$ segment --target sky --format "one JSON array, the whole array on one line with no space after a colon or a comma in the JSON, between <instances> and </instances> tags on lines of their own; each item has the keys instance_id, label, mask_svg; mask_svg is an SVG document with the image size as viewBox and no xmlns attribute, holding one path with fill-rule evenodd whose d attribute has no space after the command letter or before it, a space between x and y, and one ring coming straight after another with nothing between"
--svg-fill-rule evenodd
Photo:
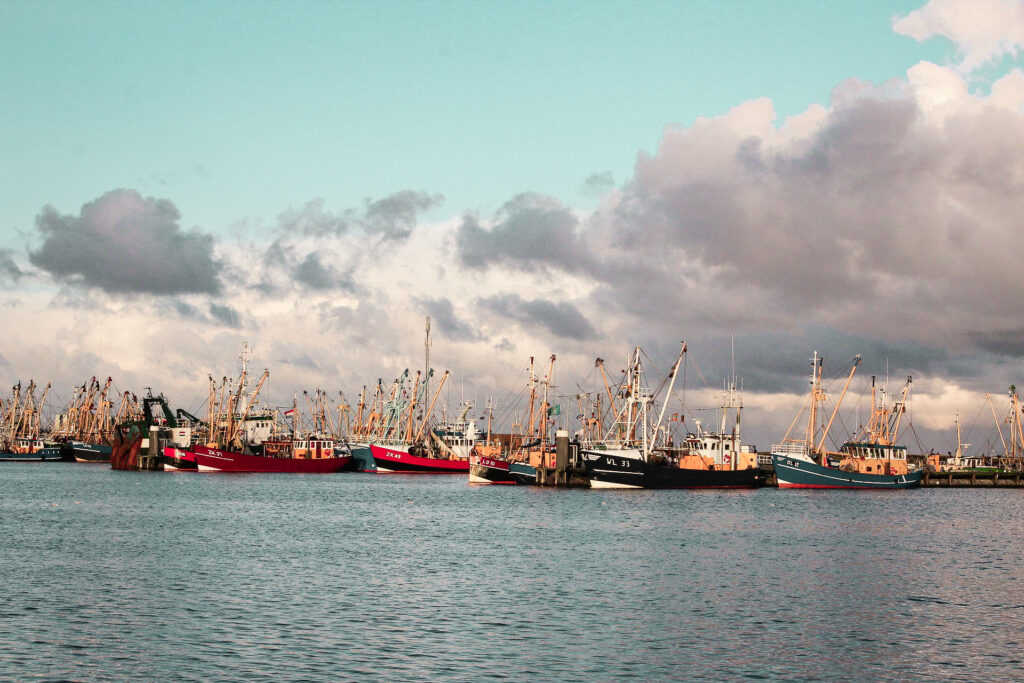
<instances>
[{"instance_id":1,"label":"sky","mask_svg":"<svg viewBox=\"0 0 1024 683\"><path fill-rule=\"evenodd\" d=\"M432 316L433 366L453 370L450 400L515 402L530 358L557 354L556 384L564 395L596 389L595 356L616 375L634 344L648 351L652 378L669 368L683 339L688 346L686 383L672 401L693 416L716 403L715 391L733 367L744 384L744 433L764 448L781 438L801 398L813 350L837 371L862 353L861 388L875 374L895 389L911 374L914 433L924 447L948 451L956 412L979 444L995 434L985 395L1004 416L1007 386L1023 382L1024 330L1018 254L1024 253L1024 4L1018 0L879 1L875 2L165 2L0 2L0 382L51 381L55 405L91 376L112 376L121 389L164 391L178 407L195 408L205 398L207 376L235 375L242 340L271 372L268 401L281 402L316 386L355 397L361 387L422 365L424 316Z\"/></svg>"}]
</instances>

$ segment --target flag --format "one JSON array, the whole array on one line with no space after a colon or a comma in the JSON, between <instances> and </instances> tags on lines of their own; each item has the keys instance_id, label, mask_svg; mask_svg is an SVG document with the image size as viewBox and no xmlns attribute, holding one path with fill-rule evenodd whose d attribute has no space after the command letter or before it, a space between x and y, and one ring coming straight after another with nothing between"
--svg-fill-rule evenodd
<instances>
[{"instance_id":1,"label":"flag","mask_svg":"<svg viewBox=\"0 0 1024 683\"><path fill-rule=\"evenodd\" d=\"M561 408L560 404L559 404L549 407L547 412L548 416L557 416L561 414Z\"/></svg>"},{"instance_id":2,"label":"flag","mask_svg":"<svg viewBox=\"0 0 1024 683\"><path fill-rule=\"evenodd\" d=\"M284 414L285 417L292 415L295 412L294 409L289 409L291 410L287 410Z\"/></svg>"}]
</instances>

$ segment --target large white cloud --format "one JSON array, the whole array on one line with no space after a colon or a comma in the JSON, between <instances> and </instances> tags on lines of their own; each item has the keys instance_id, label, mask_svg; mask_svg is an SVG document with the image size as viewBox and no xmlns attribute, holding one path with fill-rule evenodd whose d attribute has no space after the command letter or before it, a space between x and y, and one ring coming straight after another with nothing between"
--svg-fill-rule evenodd
<instances>
[{"instance_id":1,"label":"large white cloud","mask_svg":"<svg viewBox=\"0 0 1024 683\"><path fill-rule=\"evenodd\" d=\"M1024 3L1019 0L930 0L927 4L903 17L896 17L893 21L893 28L898 33L922 41L935 37L946 37L955 44L961 59L959 67L965 71L971 71L1006 55L1017 56L1024 45Z\"/></svg>"}]
</instances>

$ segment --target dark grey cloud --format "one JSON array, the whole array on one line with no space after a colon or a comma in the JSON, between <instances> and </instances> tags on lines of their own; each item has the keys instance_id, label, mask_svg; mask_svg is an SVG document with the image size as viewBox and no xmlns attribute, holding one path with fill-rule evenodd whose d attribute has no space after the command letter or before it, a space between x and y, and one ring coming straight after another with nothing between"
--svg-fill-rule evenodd
<instances>
[{"instance_id":1,"label":"dark grey cloud","mask_svg":"<svg viewBox=\"0 0 1024 683\"><path fill-rule=\"evenodd\" d=\"M398 192L379 200L366 200L362 225L368 234L378 235L385 239L404 239L411 234L416 225L418 215L442 204L444 200L443 195L429 195L425 193L407 190Z\"/></svg>"},{"instance_id":2,"label":"dark grey cloud","mask_svg":"<svg viewBox=\"0 0 1024 683\"><path fill-rule=\"evenodd\" d=\"M555 199L537 194L520 194L509 201L496 214L488 227L484 227L476 216L465 215L456 235L456 245L460 260L466 266L483 268L493 264L503 264L527 271L534 271L542 267L552 267L571 272L584 269L591 261L587 247L578 234L579 222L574 213Z\"/></svg>"},{"instance_id":3,"label":"dark grey cloud","mask_svg":"<svg viewBox=\"0 0 1024 683\"><path fill-rule=\"evenodd\" d=\"M480 333L456 315L451 301L445 297L435 299L418 299L417 301L429 316L440 332L449 339L453 341L474 341L480 339Z\"/></svg>"},{"instance_id":4,"label":"dark grey cloud","mask_svg":"<svg viewBox=\"0 0 1024 683\"><path fill-rule=\"evenodd\" d=\"M444 203L443 195L404 190L378 200L366 199L361 209L349 208L333 213L325 209L325 201L320 198L309 201L300 209L289 208L278 216L279 230L286 235L297 236L337 236L354 231L376 236L384 240L401 240L407 238L416 226L419 215Z\"/></svg>"},{"instance_id":5,"label":"dark grey cloud","mask_svg":"<svg viewBox=\"0 0 1024 683\"><path fill-rule=\"evenodd\" d=\"M192 305L186 302L178 300L172 303L172 307L177 314L183 317L197 319L201 318L201 313Z\"/></svg>"},{"instance_id":6,"label":"dark grey cloud","mask_svg":"<svg viewBox=\"0 0 1024 683\"><path fill-rule=\"evenodd\" d=\"M569 302L556 302L543 299L524 300L517 294L502 294L477 300L479 305L495 314L512 319L530 326L538 327L560 337L577 340L593 339L596 335L596 331L575 305Z\"/></svg>"},{"instance_id":7,"label":"dark grey cloud","mask_svg":"<svg viewBox=\"0 0 1024 683\"><path fill-rule=\"evenodd\" d=\"M307 353L298 349L288 349L293 354L286 357L278 358L276 362L283 365L291 365L303 368L315 370L320 367Z\"/></svg>"},{"instance_id":8,"label":"dark grey cloud","mask_svg":"<svg viewBox=\"0 0 1024 683\"><path fill-rule=\"evenodd\" d=\"M1005 330L994 330L986 332L971 331L967 336L973 344L979 348L1001 356L1006 356L1012 358L1019 358L1024 357L1024 328Z\"/></svg>"},{"instance_id":9,"label":"dark grey cloud","mask_svg":"<svg viewBox=\"0 0 1024 683\"><path fill-rule=\"evenodd\" d=\"M242 327L240 314L230 306L218 304L211 304L209 310L211 317L216 321L226 326L237 329Z\"/></svg>"},{"instance_id":10,"label":"dark grey cloud","mask_svg":"<svg viewBox=\"0 0 1024 683\"><path fill-rule=\"evenodd\" d=\"M603 196L613 189L615 185L613 176L611 172L595 173L585 179L582 186L582 191L584 195L598 197Z\"/></svg>"},{"instance_id":11,"label":"dark grey cloud","mask_svg":"<svg viewBox=\"0 0 1024 683\"><path fill-rule=\"evenodd\" d=\"M339 279L335 273L321 262L319 253L311 252L293 269L292 273L295 280L313 289L324 290L337 286Z\"/></svg>"},{"instance_id":12,"label":"dark grey cloud","mask_svg":"<svg viewBox=\"0 0 1024 683\"><path fill-rule=\"evenodd\" d=\"M348 264L341 261L333 248L310 246L301 242L297 244L288 237L281 237L274 241L263 251L260 261L263 267L260 273L260 279L253 286L268 295L288 289L291 283L298 283L304 288L321 291L340 290L355 292L359 290L352 273L354 268L353 257Z\"/></svg>"},{"instance_id":13,"label":"dark grey cloud","mask_svg":"<svg viewBox=\"0 0 1024 683\"><path fill-rule=\"evenodd\" d=\"M228 327L234 329L242 329L246 322L239 311L235 308L225 304L211 302L203 308L183 300L174 300L167 303L167 309L183 318L201 323L218 327Z\"/></svg>"},{"instance_id":14,"label":"dark grey cloud","mask_svg":"<svg viewBox=\"0 0 1024 683\"><path fill-rule=\"evenodd\" d=\"M13 251L9 249L0 249L0 285L6 282L17 283L25 273L18 266L13 257Z\"/></svg>"},{"instance_id":15,"label":"dark grey cloud","mask_svg":"<svg viewBox=\"0 0 1024 683\"><path fill-rule=\"evenodd\" d=\"M36 218L36 227L44 242L39 249L30 253L30 261L59 280L82 283L113 293L147 293L159 295L186 293L218 293L222 290L219 275L221 265L213 256L215 238L196 229L184 232L179 225L180 215L173 203L166 199L144 198L132 189L113 190L83 206L79 216L63 215L48 205Z\"/></svg>"}]
</instances>

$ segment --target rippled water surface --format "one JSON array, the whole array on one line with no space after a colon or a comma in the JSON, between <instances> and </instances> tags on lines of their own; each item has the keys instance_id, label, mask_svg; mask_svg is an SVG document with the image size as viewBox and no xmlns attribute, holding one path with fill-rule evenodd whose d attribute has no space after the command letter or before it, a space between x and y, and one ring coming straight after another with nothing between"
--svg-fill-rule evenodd
<instances>
[{"instance_id":1,"label":"rippled water surface","mask_svg":"<svg viewBox=\"0 0 1024 683\"><path fill-rule=\"evenodd\" d=\"M626 492L468 486L463 477L348 474L311 476L130 473L71 463L2 463L0 478L0 680L54 680L341 681L460 680L582 681L755 678L797 680L998 680L1024 677L1024 490L930 490L904 492L694 491Z\"/></svg>"}]
</instances>

